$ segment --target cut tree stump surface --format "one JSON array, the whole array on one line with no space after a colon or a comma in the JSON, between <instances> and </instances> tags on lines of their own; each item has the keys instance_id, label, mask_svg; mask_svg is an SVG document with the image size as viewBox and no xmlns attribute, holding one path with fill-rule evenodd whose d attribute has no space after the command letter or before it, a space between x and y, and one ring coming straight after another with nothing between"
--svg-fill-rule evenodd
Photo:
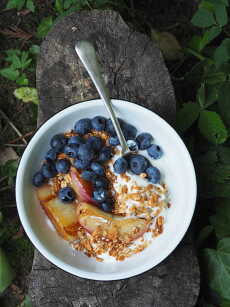
<instances>
[{"instance_id":1,"label":"cut tree stump surface","mask_svg":"<svg viewBox=\"0 0 230 307\"><path fill-rule=\"evenodd\" d=\"M95 45L102 67L104 76L112 97L127 100L142 105L155 112L173 125L175 118L175 111L176 107L174 93L168 72L158 48L155 43L146 36L131 29L126 25L118 13L111 11L99 11L95 10L75 13L65 18L55 25L42 44L40 57L37 67L37 86L40 98L39 115L39 125L48 119L55 113L72 104L99 97L88 75L77 57L74 48L75 41L83 39L91 41ZM107 282L87 280L77 277L65 272L49 262L36 249L32 269L29 280L29 294L35 307L39 306L54 307L144 307L191 307L195 305L199 292L199 268L191 238L191 231L173 253L159 265L145 273L125 280Z\"/></svg>"}]
</instances>

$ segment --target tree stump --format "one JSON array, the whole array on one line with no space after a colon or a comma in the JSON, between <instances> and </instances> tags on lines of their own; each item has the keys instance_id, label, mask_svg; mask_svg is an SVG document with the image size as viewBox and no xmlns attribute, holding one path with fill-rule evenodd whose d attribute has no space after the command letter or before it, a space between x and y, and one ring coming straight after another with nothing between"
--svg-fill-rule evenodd
<instances>
[{"instance_id":1,"label":"tree stump","mask_svg":"<svg viewBox=\"0 0 230 307\"><path fill-rule=\"evenodd\" d=\"M146 36L131 29L126 25L118 13L111 11L95 11L79 12L64 18L56 24L42 45L40 58L37 67L37 86L40 98L39 115L39 125L55 113L72 104L99 97L89 77L77 56L74 49L74 43L81 39L89 40L95 45L103 70L104 77L109 88L112 98L119 98L140 104L152 110L172 124L175 118L175 98L169 75L159 50L155 43ZM149 271L138 276L123 280L107 282L87 280L72 275L61 270L44 258L39 252L35 251L33 266L29 281L29 292L34 306L59 307L95 307L99 306L124 307L154 306L159 307L170 307L174 306L189 307L195 305L199 291L199 269L196 256L190 239L183 241L169 257L156 267Z\"/></svg>"}]
</instances>

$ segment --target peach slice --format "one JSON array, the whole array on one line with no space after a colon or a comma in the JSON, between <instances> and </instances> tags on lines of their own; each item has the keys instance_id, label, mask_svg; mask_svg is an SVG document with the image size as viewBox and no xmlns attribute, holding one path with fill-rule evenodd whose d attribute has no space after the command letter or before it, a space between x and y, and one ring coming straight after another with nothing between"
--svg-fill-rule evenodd
<instances>
[{"instance_id":1,"label":"peach slice","mask_svg":"<svg viewBox=\"0 0 230 307\"><path fill-rule=\"evenodd\" d=\"M95 232L100 225L100 229L103 233L103 236L111 239L115 236L122 241L130 242L142 236L147 230L149 225L147 221L143 219L139 218L129 218L117 216L104 212L98 208L87 203L81 203L77 208L77 218L80 225L84 228L91 234Z\"/></svg>"},{"instance_id":2,"label":"peach slice","mask_svg":"<svg viewBox=\"0 0 230 307\"><path fill-rule=\"evenodd\" d=\"M40 202L44 210L51 221L55 227L60 236L61 236L65 239L70 241L76 239L79 223L78 225L77 219L76 208L77 204L73 202L74 203L66 203L60 202L62 201L57 198L53 198L52 200Z\"/></svg>"},{"instance_id":3,"label":"peach slice","mask_svg":"<svg viewBox=\"0 0 230 307\"><path fill-rule=\"evenodd\" d=\"M36 189L38 198L40 202L44 202L49 200L55 197L55 194L51 185L47 184L45 184L40 187Z\"/></svg>"},{"instance_id":4,"label":"peach slice","mask_svg":"<svg viewBox=\"0 0 230 307\"><path fill-rule=\"evenodd\" d=\"M70 174L72 182L72 188L74 189L78 196L78 200L84 202L91 203L95 205L99 205L92 199L92 196L93 190L92 183L81 178L80 173L75 168L71 167Z\"/></svg>"}]
</instances>

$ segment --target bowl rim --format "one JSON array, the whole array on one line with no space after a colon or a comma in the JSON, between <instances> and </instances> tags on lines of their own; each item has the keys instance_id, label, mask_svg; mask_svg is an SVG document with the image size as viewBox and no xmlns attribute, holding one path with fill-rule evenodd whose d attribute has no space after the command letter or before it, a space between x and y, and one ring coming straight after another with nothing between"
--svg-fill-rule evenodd
<instances>
[{"instance_id":1,"label":"bowl rim","mask_svg":"<svg viewBox=\"0 0 230 307\"><path fill-rule=\"evenodd\" d=\"M37 140L44 130L48 130L57 119L70 111L75 111L75 109L91 107L93 106L86 102L102 103L101 99L91 99L66 107L60 111L59 111L47 120L39 127L27 146L21 158L18 168L16 178L16 201L18 213L23 227L27 235L37 250L47 259L61 269L76 276L92 280L109 281L129 278L143 273L153 268L164 260L174 251L185 235L191 222L194 212L196 203L197 191L196 175L193 163L190 155L184 143L181 138L171 125L169 124L162 118L154 112L140 105L121 99L111 99L112 103L119 104L125 103L128 104L137 111L147 111L152 113L151 115L164 124L167 129L171 130L177 140L183 148L190 169L191 183L190 190L191 188L193 197L190 201L190 211L187 212L186 219L183 224L184 225L183 229L179 232L177 234L171 242L170 246L162 256L162 254L156 258L154 262L146 262L140 267L136 267L128 272L108 273L88 272L72 266L72 265L66 263L50 252L37 237L30 225L27 219L26 210L24 210L22 194L22 182L20 179L25 171L25 167L32 147L35 145Z\"/></svg>"}]
</instances>

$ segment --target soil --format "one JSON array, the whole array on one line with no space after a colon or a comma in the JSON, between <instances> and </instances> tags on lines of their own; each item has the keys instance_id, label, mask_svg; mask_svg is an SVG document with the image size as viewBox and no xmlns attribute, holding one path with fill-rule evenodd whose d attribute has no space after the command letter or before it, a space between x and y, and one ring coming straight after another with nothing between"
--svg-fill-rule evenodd
<instances>
[{"instance_id":1,"label":"soil","mask_svg":"<svg viewBox=\"0 0 230 307\"><path fill-rule=\"evenodd\" d=\"M10 185L9 189L2 191L1 190L8 182L2 182L0 190L0 209L4 217L1 227L5 229L5 235L8 239L4 241L3 247L9 257L10 262L16 273L16 277L13 282L4 293L0 295L0 305L8 307L18 306L23 300L27 290L27 278L32 264L33 254L33 247L21 228L15 205L14 189L14 185ZM194 31L189 21L190 21L197 3L189 0L139 0L133 1L126 1L129 9L118 8L124 19L138 30L150 34L151 29L156 29L159 31L167 31L171 33L175 36L182 46L186 44ZM10 29L17 27L31 34L32 38L26 41L0 33L0 68L4 68L7 64L4 60L5 55L4 51L10 49L15 49L26 50L33 44L40 45L41 41L36 36L36 30L42 18L52 15L55 16L55 12L52 8L52 1L46 0L33 0L36 4L36 9L35 13L26 12L25 10L18 12L14 9L5 10L7 0L0 1L0 30ZM36 129L37 107L30 103L25 104L14 97L13 92L19 86L12 82L0 76L0 110L5 113L13 124L18 128L22 135L31 133L27 140L28 142ZM181 64L176 61L171 61L166 63L171 74L178 100L183 101L192 99L195 91L188 90L188 86L182 81L178 81L180 76L192 63ZM0 116L0 149L15 140L18 136L5 120ZM26 72L29 79L29 87L35 87L35 65L31 70ZM20 157L25 147L13 147ZM19 141L13 144L23 144Z\"/></svg>"}]
</instances>

